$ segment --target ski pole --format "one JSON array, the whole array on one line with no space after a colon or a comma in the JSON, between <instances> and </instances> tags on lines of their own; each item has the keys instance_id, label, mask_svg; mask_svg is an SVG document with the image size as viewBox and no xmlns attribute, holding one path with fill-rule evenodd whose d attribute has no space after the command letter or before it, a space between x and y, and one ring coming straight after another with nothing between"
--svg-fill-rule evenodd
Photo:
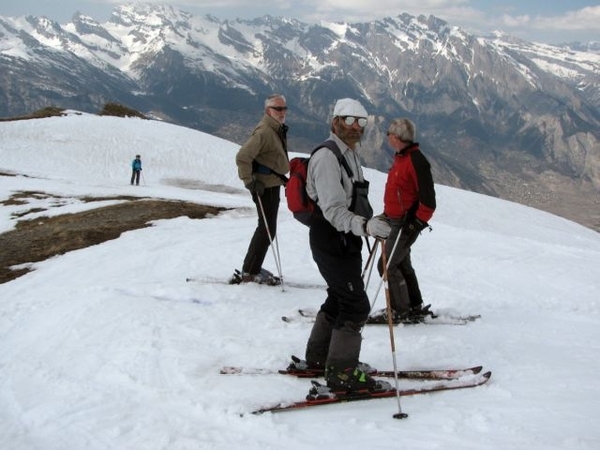
<instances>
[{"instance_id":1,"label":"ski pole","mask_svg":"<svg viewBox=\"0 0 600 450\"><path fill-rule=\"evenodd\" d=\"M367 275L365 286L365 291L367 291L370 281L373 267L378 246L376 245L369 249L369 256L362 274L363 283L365 279L365 275Z\"/></svg>"},{"instance_id":2,"label":"ski pole","mask_svg":"<svg viewBox=\"0 0 600 450\"><path fill-rule=\"evenodd\" d=\"M383 268L384 266L382 279L384 282L385 288L386 304L388 320L388 325L390 338L391 350L392 355L395 385L398 408L398 413L394 414L392 418L401 419L408 417L408 414L402 412L398 382L398 374L397 363L393 325L391 302L387 279L388 274L386 257L385 246L385 241L381 238L379 241L381 245L382 258Z\"/></svg>"},{"instance_id":3,"label":"ski pole","mask_svg":"<svg viewBox=\"0 0 600 450\"><path fill-rule=\"evenodd\" d=\"M383 262L384 270L387 273L388 268L390 263L392 259L395 254L397 247L399 243L402 229L400 228L399 230L390 254L387 263ZM382 278L378 286L374 297L371 306L371 312L373 309L383 283L383 278Z\"/></svg>"},{"instance_id":4,"label":"ski pole","mask_svg":"<svg viewBox=\"0 0 600 450\"><path fill-rule=\"evenodd\" d=\"M365 241L369 252L369 256L366 263L362 273L362 277L363 279L373 257L374 252L374 248L372 248L368 239L368 237L365 237ZM377 247L376 245L375 248Z\"/></svg>"},{"instance_id":5,"label":"ski pole","mask_svg":"<svg viewBox=\"0 0 600 450\"><path fill-rule=\"evenodd\" d=\"M265 214L261 198L257 193L256 195L258 200L259 208L261 212L265 227L270 243L276 265L281 282L282 291L284 291L284 284L280 261L279 257L279 253L278 244L277 245L277 253L275 247L273 243L273 239L267 222L266 214Z\"/></svg>"}]
</instances>

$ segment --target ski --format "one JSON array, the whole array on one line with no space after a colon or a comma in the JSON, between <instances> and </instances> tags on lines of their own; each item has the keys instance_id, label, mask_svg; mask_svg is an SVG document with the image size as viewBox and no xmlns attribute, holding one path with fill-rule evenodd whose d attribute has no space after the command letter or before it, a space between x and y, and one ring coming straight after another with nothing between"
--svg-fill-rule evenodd
<instances>
[{"instance_id":1,"label":"ski","mask_svg":"<svg viewBox=\"0 0 600 450\"><path fill-rule=\"evenodd\" d=\"M313 387L310 391L318 393L313 399L309 394L306 400L293 402L281 402L276 404L264 406L253 411L252 414L262 414L268 412L280 412L338 403L345 403L355 401L359 401L400 396L409 396L451 390L470 388L480 386L488 382L491 376L491 370L483 374L471 377L465 377L454 380L445 380L427 384L419 387L408 389L402 389L398 391L394 388L387 390L373 392L365 391L361 391L350 394L338 394L331 392L323 385L316 381L312 381Z\"/></svg>"},{"instance_id":2,"label":"ski","mask_svg":"<svg viewBox=\"0 0 600 450\"><path fill-rule=\"evenodd\" d=\"M281 320L287 323L312 323L316 320L315 319L314 317L296 316L281 316Z\"/></svg>"},{"instance_id":3,"label":"ski","mask_svg":"<svg viewBox=\"0 0 600 450\"><path fill-rule=\"evenodd\" d=\"M394 326L401 324L406 326L423 325L455 325L459 326L466 325L480 318L480 316L463 316L459 317L449 316L439 316L435 318L431 318L427 317L420 321L410 320L399 322L393 322ZM281 320L287 323L314 323L314 318L303 316L282 316ZM370 318L366 321L366 325L388 325L387 320L381 320Z\"/></svg>"},{"instance_id":4,"label":"ski","mask_svg":"<svg viewBox=\"0 0 600 450\"><path fill-rule=\"evenodd\" d=\"M419 320L410 319L399 322L393 322L393 325L397 325L400 323L404 325L466 325L482 317L479 315L468 315L464 316L440 314L433 317L427 316ZM375 325L388 325L387 318L380 316L376 317L368 317L366 324Z\"/></svg>"},{"instance_id":5,"label":"ski","mask_svg":"<svg viewBox=\"0 0 600 450\"><path fill-rule=\"evenodd\" d=\"M476 366L472 367L459 369L443 369L405 370L397 371L398 378L405 379L436 380L451 380L466 376L479 374L482 370L482 366ZM250 368L231 366L226 366L220 369L220 374L235 375L271 375L278 374L295 376L299 378L317 378L324 376L324 371L317 369L281 369L277 370L264 368ZM394 377L394 370L375 370L369 375L380 377Z\"/></svg>"},{"instance_id":6,"label":"ski","mask_svg":"<svg viewBox=\"0 0 600 450\"><path fill-rule=\"evenodd\" d=\"M223 279L215 277L187 277L185 281L188 283L211 284L217 284L234 285L237 283L232 283L227 279ZM288 287L300 289L326 289L326 286L317 284L313 284L296 282L292 282L284 280L283 287ZM276 285L260 284L269 287L278 287L282 285L280 284Z\"/></svg>"},{"instance_id":7,"label":"ski","mask_svg":"<svg viewBox=\"0 0 600 450\"><path fill-rule=\"evenodd\" d=\"M481 315L466 315L462 316L458 315L442 314L438 314L433 317L427 316L418 321L410 320L399 322L405 325L465 325L478 319L481 318ZM309 309L299 309L298 311L299 317L304 319L305 322L310 322L316 317L316 312ZM370 316L367 321L366 324L383 325L388 325L387 318L381 315L379 316ZM283 316L282 320L286 322L291 323L299 318L292 316ZM394 321L393 325L398 325L398 323Z\"/></svg>"}]
</instances>

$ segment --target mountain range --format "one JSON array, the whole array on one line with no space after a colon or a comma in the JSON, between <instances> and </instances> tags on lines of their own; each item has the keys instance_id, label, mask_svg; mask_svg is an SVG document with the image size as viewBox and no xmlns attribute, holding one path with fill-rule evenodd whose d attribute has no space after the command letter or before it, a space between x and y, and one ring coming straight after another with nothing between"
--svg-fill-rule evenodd
<instances>
[{"instance_id":1,"label":"mountain range","mask_svg":"<svg viewBox=\"0 0 600 450\"><path fill-rule=\"evenodd\" d=\"M265 16L251 20L221 20L210 15L199 17L173 7L140 4L116 6L105 24L77 12L66 25L44 17L0 17L0 117L15 117L49 105L91 112L98 111L105 102L118 102L137 109L151 117L203 131L242 144L260 117L265 96L273 92L285 93L288 103L289 144L292 151L306 152L327 136L331 108L336 98L357 97L371 114L362 145L365 165L386 171L392 156L385 139L386 126L393 117L408 116L417 123L418 141L432 163L435 182L512 200L550 211L600 231L600 44L594 42L557 46L528 42L500 33L476 37L433 16L400 15L363 23L331 23L307 24L291 18Z\"/></svg>"}]
</instances>

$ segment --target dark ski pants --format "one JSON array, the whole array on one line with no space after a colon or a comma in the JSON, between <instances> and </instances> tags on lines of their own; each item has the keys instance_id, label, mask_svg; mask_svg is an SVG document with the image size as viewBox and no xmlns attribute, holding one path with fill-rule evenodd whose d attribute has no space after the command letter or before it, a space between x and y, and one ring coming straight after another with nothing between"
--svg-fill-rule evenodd
<instances>
[{"instance_id":1,"label":"dark ski pants","mask_svg":"<svg viewBox=\"0 0 600 450\"><path fill-rule=\"evenodd\" d=\"M385 243L386 255L389 261L388 268L388 283L391 305L394 310L400 314L407 312L412 307L418 307L422 305L422 298L416 274L411 261L411 248L407 244L406 236L402 236L401 231L404 224L404 220L391 220L391 231ZM380 257L378 264L378 269L381 276L383 273L382 259ZM400 232L400 239L393 254L392 253L393 247Z\"/></svg>"},{"instance_id":2,"label":"dark ski pants","mask_svg":"<svg viewBox=\"0 0 600 450\"><path fill-rule=\"evenodd\" d=\"M319 219L313 219L309 233L310 245L313 258L327 284L327 297L321 307L307 343L306 352L306 359L309 364L322 365L332 374L357 366L361 348L361 329L368 317L370 306L362 277L362 241L360 237L338 232L323 217Z\"/></svg>"},{"instance_id":3,"label":"dark ski pants","mask_svg":"<svg viewBox=\"0 0 600 450\"><path fill-rule=\"evenodd\" d=\"M416 273L412 265L410 247L409 251L399 264L399 268L406 283L411 308L418 308L422 307L423 303L422 295L420 289Z\"/></svg>"},{"instance_id":4,"label":"dark ski pants","mask_svg":"<svg viewBox=\"0 0 600 450\"><path fill-rule=\"evenodd\" d=\"M360 328L366 322L370 309L370 303L366 294L362 277L362 238L349 233L345 234L339 232L328 222L324 218L313 220L309 233L310 245L313 258L327 284L327 298L320 308L334 321L333 327L340 330L348 322Z\"/></svg>"},{"instance_id":5,"label":"dark ski pants","mask_svg":"<svg viewBox=\"0 0 600 450\"><path fill-rule=\"evenodd\" d=\"M133 185L135 181L136 186L137 185L139 185L140 177L140 170L132 170L131 183Z\"/></svg>"},{"instance_id":6,"label":"dark ski pants","mask_svg":"<svg viewBox=\"0 0 600 450\"><path fill-rule=\"evenodd\" d=\"M270 244L269 235L267 231L267 226L270 233L271 239L275 239L277 228L277 219L280 200L280 186L265 188L263 195L260 198L266 219L266 225L257 197L254 193L252 197L256 205L258 216L258 223L251 240L242 267L243 272L255 275L259 273L263 263Z\"/></svg>"}]
</instances>

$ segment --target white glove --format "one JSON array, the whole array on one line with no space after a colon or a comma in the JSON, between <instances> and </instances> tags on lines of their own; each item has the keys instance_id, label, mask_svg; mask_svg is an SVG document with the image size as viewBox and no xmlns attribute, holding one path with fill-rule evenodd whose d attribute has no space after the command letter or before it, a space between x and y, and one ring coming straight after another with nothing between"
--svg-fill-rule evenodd
<instances>
[{"instance_id":1,"label":"white glove","mask_svg":"<svg viewBox=\"0 0 600 450\"><path fill-rule=\"evenodd\" d=\"M352 218L351 225L351 231L354 235L359 236L367 236L366 224L366 220L365 218L361 216L356 215Z\"/></svg>"},{"instance_id":2,"label":"white glove","mask_svg":"<svg viewBox=\"0 0 600 450\"><path fill-rule=\"evenodd\" d=\"M391 231L391 227L388 221L384 216L375 216L366 222L366 230L369 235L374 237L383 239L387 238Z\"/></svg>"}]
</instances>

